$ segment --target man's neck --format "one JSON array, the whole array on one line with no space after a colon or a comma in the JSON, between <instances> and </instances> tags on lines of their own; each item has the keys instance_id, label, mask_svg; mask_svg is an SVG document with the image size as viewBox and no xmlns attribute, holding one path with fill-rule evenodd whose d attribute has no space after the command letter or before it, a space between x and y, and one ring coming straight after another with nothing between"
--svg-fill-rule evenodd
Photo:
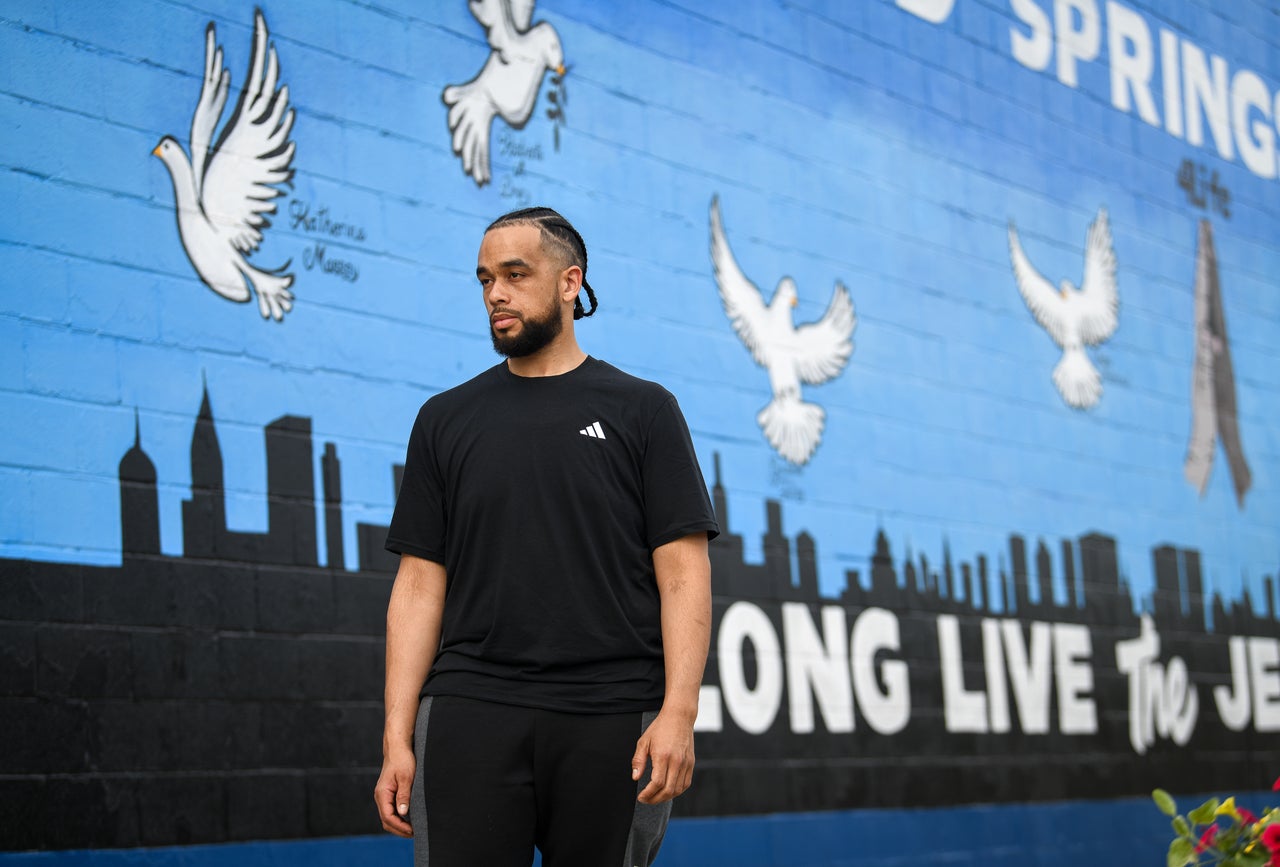
<instances>
[{"instance_id":1,"label":"man's neck","mask_svg":"<svg viewBox=\"0 0 1280 867\"><path fill-rule=\"evenodd\" d=\"M561 375L577 368L587 357L576 342L576 338L569 332L534 354L507 360L508 369L512 374L523 377L544 377Z\"/></svg>"}]
</instances>

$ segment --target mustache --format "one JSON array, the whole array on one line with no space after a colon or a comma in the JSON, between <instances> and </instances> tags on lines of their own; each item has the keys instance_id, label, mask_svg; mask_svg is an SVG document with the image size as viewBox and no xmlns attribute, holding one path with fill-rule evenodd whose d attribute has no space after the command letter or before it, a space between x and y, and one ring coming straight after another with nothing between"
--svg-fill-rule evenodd
<instances>
[{"instance_id":1,"label":"mustache","mask_svg":"<svg viewBox=\"0 0 1280 867\"><path fill-rule=\"evenodd\" d=\"M516 318L522 320L523 318L521 314L511 309L498 307L493 309L490 313L489 316L491 323L497 318L503 316Z\"/></svg>"}]
</instances>

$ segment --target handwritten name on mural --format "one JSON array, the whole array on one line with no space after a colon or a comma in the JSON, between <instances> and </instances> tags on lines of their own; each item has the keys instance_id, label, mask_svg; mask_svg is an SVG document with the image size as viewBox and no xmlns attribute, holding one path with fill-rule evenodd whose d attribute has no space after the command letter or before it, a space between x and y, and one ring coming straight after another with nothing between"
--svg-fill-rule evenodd
<instances>
[{"instance_id":1,"label":"handwritten name on mural","mask_svg":"<svg viewBox=\"0 0 1280 867\"><path fill-rule=\"evenodd\" d=\"M1115 642L1115 671L1127 684L1127 708L1100 708L1095 691L1094 633L1087 625L986 617L977 622L980 639L966 651L958 616L943 614L933 620L937 663L926 663L940 674L940 705L947 734L1005 734L1017 728L1024 735L1097 736L1100 714L1128 714L1131 749L1140 756L1161 738L1183 746L1192 738L1200 713L1199 693L1181 657L1162 658L1159 634L1150 616L1142 616L1139 636ZM826 733L853 733L859 719L879 735L901 734L912 722L912 665L904 657L898 613L879 607L866 607L850 623L843 605L811 606L797 601L780 605L780 630L762 606L740 599L725 609L718 625L713 663L718 684L702 686L696 730L715 733L733 728L750 735L769 734L786 706L786 725L793 734L814 734L819 718ZM1280 732L1280 638L1231 637L1228 641L1231 663L1231 684L1215 686L1212 694L1223 724L1233 731Z\"/></svg>"},{"instance_id":2,"label":"handwritten name on mural","mask_svg":"<svg viewBox=\"0 0 1280 867\"><path fill-rule=\"evenodd\" d=\"M313 207L313 203L295 198L290 204L289 214L292 229L312 235L322 236L327 240L316 240L303 250L302 258L306 270L317 270L351 283L359 280L359 269L352 261L330 254L327 239L343 242L363 243L367 237L364 227L356 223L334 219L327 206Z\"/></svg>"},{"instance_id":3,"label":"handwritten name on mural","mask_svg":"<svg viewBox=\"0 0 1280 867\"><path fill-rule=\"evenodd\" d=\"M544 158L541 144L529 144L522 141L509 131L503 131L498 135L499 152L504 157L518 159L529 159L541 162Z\"/></svg>"},{"instance_id":4,"label":"handwritten name on mural","mask_svg":"<svg viewBox=\"0 0 1280 867\"><path fill-rule=\"evenodd\" d=\"M771 454L770 471L770 482L777 495L782 499L797 501L803 501L805 497L803 483L803 467L792 464Z\"/></svg>"},{"instance_id":5,"label":"handwritten name on mural","mask_svg":"<svg viewBox=\"0 0 1280 867\"><path fill-rule=\"evenodd\" d=\"M1099 60L1105 38L1112 108L1137 115L1146 123L1196 147L1207 147L1206 129L1220 158L1230 161L1238 156L1249 171L1261 178L1275 178L1278 172L1276 138L1280 128L1278 96L1255 71L1231 67L1226 60L1168 29L1154 26L1141 14L1114 0L1053 0L1045 5L1035 0L1010 0L1009 5L1018 21L1008 30L1013 57L1028 70L1044 71L1053 63L1058 82L1072 88L1078 87L1079 66ZM936 25L947 21L957 0L896 0L898 7ZM972 3L973 8L986 10L986 4Z\"/></svg>"},{"instance_id":6,"label":"handwritten name on mural","mask_svg":"<svg viewBox=\"0 0 1280 867\"><path fill-rule=\"evenodd\" d=\"M328 206L322 206L312 209L312 203L294 198L290 204L291 228L296 231L300 230L310 234L321 234L336 240L348 240L363 243L366 239L366 231L359 224L332 219Z\"/></svg>"},{"instance_id":7,"label":"handwritten name on mural","mask_svg":"<svg viewBox=\"0 0 1280 867\"><path fill-rule=\"evenodd\" d=\"M1178 187L1183 190L1189 203L1202 210L1211 210L1229 219L1231 215L1230 203L1231 199L1230 192L1219 183L1219 173L1215 169L1211 172L1202 164L1186 159L1180 164L1176 177Z\"/></svg>"},{"instance_id":8,"label":"handwritten name on mural","mask_svg":"<svg viewBox=\"0 0 1280 867\"><path fill-rule=\"evenodd\" d=\"M358 281L359 273L357 266L350 261L329 255L327 245L318 241L304 249L302 256L304 265L307 270L319 269L321 272L332 275L351 283Z\"/></svg>"},{"instance_id":9,"label":"handwritten name on mural","mask_svg":"<svg viewBox=\"0 0 1280 867\"><path fill-rule=\"evenodd\" d=\"M530 205L532 198L530 191L520 179L526 174L526 161L541 162L544 158L541 144L529 144L522 141L509 131L504 131L498 135L498 151L503 157L515 160L515 164L510 173L504 177L499 188L499 196L520 206Z\"/></svg>"}]
</instances>

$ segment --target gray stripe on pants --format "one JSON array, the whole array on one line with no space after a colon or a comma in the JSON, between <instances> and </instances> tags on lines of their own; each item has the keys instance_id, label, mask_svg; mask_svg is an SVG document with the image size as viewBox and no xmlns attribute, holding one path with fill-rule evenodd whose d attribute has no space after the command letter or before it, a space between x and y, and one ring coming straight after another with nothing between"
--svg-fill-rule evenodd
<instances>
[{"instance_id":1,"label":"gray stripe on pants","mask_svg":"<svg viewBox=\"0 0 1280 867\"><path fill-rule=\"evenodd\" d=\"M416 720L414 738L414 749L416 764L410 799L410 819L414 834L414 867L429 867L428 825L423 782L423 770L426 738L433 696L427 696L421 700Z\"/></svg>"},{"instance_id":2,"label":"gray stripe on pants","mask_svg":"<svg viewBox=\"0 0 1280 867\"><path fill-rule=\"evenodd\" d=\"M666 832L672 808L672 800L661 804L653 805L636 802L630 834L624 860L623 867L650 867L656 858ZM644 732L657 716L657 711L643 712L640 734ZM652 770L647 770L635 788L637 795L650 780Z\"/></svg>"}]
</instances>

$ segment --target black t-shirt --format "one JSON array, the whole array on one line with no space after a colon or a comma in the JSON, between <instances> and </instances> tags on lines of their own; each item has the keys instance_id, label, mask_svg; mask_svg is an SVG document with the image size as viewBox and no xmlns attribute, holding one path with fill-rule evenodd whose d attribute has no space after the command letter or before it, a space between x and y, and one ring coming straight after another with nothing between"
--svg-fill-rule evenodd
<instances>
[{"instance_id":1,"label":"black t-shirt","mask_svg":"<svg viewBox=\"0 0 1280 867\"><path fill-rule=\"evenodd\" d=\"M664 677L658 594L651 555L654 548L693 532L719 532L685 421L671 393L591 357L563 376L517 377L503 363L427 401L418 414L409 441L402 484L388 535L387 549L443 563L448 578L441 642L423 694L444 694L573 712L624 712L659 708L663 697Z\"/></svg>"}]
</instances>

